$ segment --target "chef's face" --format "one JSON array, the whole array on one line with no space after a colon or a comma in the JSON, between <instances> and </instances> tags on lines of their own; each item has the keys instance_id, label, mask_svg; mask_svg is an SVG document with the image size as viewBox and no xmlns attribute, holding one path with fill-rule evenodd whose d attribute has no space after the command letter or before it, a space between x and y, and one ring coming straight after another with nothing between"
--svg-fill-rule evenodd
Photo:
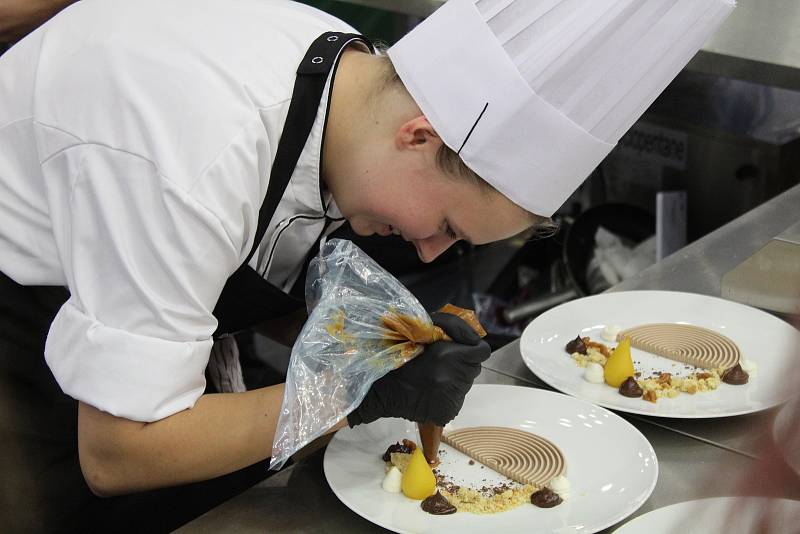
<instances>
[{"instance_id":1,"label":"chef's face","mask_svg":"<svg viewBox=\"0 0 800 534\"><path fill-rule=\"evenodd\" d=\"M507 238L519 233L531 226L530 216L497 192L486 192L476 184L447 177L429 180L420 177L392 186L385 191L386 195L374 194L364 195L362 209L348 218L353 230L360 235L397 235L413 243L421 260L425 262L432 261L458 240L463 239L475 244L483 244Z\"/></svg>"},{"instance_id":2,"label":"chef's face","mask_svg":"<svg viewBox=\"0 0 800 534\"><path fill-rule=\"evenodd\" d=\"M346 190L334 195L338 206L357 234L366 236L376 234L384 236L395 234L414 244L421 261L428 262L433 260L458 240L463 239L475 244L483 244L511 237L530 227L533 222L531 215L499 193L464 177L448 175L436 163L436 151L442 142L428 126L411 134L417 143L396 143L395 150L388 150L384 156L376 155Z\"/></svg>"}]
</instances>

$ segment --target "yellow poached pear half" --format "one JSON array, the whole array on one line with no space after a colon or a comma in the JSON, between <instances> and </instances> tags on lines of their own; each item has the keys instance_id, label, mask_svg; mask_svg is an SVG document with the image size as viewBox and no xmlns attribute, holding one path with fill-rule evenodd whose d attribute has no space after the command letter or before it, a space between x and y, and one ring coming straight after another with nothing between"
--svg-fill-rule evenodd
<instances>
[{"instance_id":1,"label":"yellow poached pear half","mask_svg":"<svg viewBox=\"0 0 800 534\"><path fill-rule=\"evenodd\" d=\"M604 380L610 386L617 388L629 377L633 377L635 372L632 360L630 346L630 338L625 337L617 346L608 359L604 367Z\"/></svg>"},{"instance_id":2,"label":"yellow poached pear half","mask_svg":"<svg viewBox=\"0 0 800 534\"><path fill-rule=\"evenodd\" d=\"M402 478L401 485L401 489L404 495L412 499L421 500L426 498L435 493L436 484L436 480L428 463L420 447L418 447L412 452L412 456Z\"/></svg>"}]
</instances>

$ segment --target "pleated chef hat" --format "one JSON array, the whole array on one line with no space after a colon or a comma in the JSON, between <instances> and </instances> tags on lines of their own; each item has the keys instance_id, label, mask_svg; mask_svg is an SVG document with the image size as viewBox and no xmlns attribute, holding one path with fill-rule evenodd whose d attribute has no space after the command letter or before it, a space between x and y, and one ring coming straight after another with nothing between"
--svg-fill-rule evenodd
<instances>
[{"instance_id":1,"label":"pleated chef hat","mask_svg":"<svg viewBox=\"0 0 800 534\"><path fill-rule=\"evenodd\" d=\"M444 142L457 152L470 168L515 203L534 213L550 217L601 161L735 7L735 0L450 0L387 51L403 83Z\"/></svg>"}]
</instances>

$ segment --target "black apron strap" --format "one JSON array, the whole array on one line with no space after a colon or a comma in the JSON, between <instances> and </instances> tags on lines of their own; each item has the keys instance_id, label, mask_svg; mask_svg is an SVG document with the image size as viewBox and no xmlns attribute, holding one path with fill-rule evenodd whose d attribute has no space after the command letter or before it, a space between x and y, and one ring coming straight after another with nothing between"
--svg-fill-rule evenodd
<instances>
[{"instance_id":1,"label":"black apron strap","mask_svg":"<svg viewBox=\"0 0 800 534\"><path fill-rule=\"evenodd\" d=\"M305 300L285 293L268 282L247 264L257 251L293 173L314 124L328 77L334 67L341 51L355 41L364 42L371 50L371 44L361 35L337 32L326 32L316 39L309 48L298 68L290 106L272 167L266 196L259 211L258 222L252 248L241 266L227 281L213 312L219 323L214 336L233 333L251 327L260 322L291 313L303 307Z\"/></svg>"},{"instance_id":2,"label":"black apron strap","mask_svg":"<svg viewBox=\"0 0 800 534\"><path fill-rule=\"evenodd\" d=\"M259 220L253 246L243 264L245 266L256 252L289 182L315 121L327 79L341 50L356 40L369 44L363 36L336 32L325 32L313 42L298 68L292 98L272 168L267 193L259 212Z\"/></svg>"}]
</instances>

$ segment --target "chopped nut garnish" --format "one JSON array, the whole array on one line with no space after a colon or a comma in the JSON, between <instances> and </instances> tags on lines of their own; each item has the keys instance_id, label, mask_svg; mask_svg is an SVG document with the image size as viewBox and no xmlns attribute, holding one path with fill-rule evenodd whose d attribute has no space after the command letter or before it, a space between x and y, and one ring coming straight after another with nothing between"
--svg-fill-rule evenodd
<instances>
[{"instance_id":1,"label":"chopped nut garnish","mask_svg":"<svg viewBox=\"0 0 800 534\"><path fill-rule=\"evenodd\" d=\"M643 399L655 403L660 398L676 398L680 393L693 394L712 391L719 387L724 369L716 369L700 370L693 368L696 372L683 376L658 371L654 371L650 374L645 374L640 371L635 371L634 376L638 385L644 392ZM582 338L587 348L587 354L573 353L572 358L578 367L585 368L591 361L605 366L608 358L602 354L610 354L610 347L587 338ZM685 370L693 367L685 366Z\"/></svg>"},{"instance_id":2,"label":"chopped nut garnish","mask_svg":"<svg viewBox=\"0 0 800 534\"><path fill-rule=\"evenodd\" d=\"M402 444L406 447L411 451L413 452L416 448L416 443L413 441L406 439L402 439Z\"/></svg>"},{"instance_id":3,"label":"chopped nut garnish","mask_svg":"<svg viewBox=\"0 0 800 534\"><path fill-rule=\"evenodd\" d=\"M593 348L597 350L603 354L606 358L610 357L611 353L610 349L605 345L601 343L592 341L588 337L584 337L583 340L587 348Z\"/></svg>"}]
</instances>

